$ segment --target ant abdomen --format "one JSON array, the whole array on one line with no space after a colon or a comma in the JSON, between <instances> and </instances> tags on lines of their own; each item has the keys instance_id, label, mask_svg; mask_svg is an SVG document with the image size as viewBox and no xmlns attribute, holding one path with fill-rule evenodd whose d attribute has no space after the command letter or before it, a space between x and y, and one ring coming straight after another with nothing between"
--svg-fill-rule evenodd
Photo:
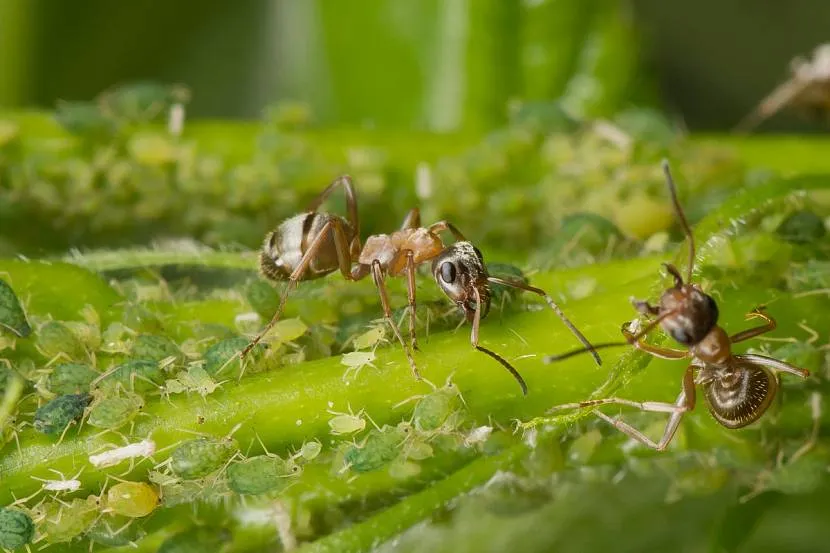
<instances>
[{"instance_id":1,"label":"ant abdomen","mask_svg":"<svg viewBox=\"0 0 830 553\"><path fill-rule=\"evenodd\" d=\"M717 369L723 372L719 376L705 382L703 386L709 409L712 415L719 423L728 428L735 429L749 425L760 418L772 402L778 388L778 380L772 372L755 364L743 363L727 369Z\"/></svg>"},{"instance_id":2,"label":"ant abdomen","mask_svg":"<svg viewBox=\"0 0 830 553\"><path fill-rule=\"evenodd\" d=\"M697 286L687 284L677 288L671 288L664 293L660 301L660 313L675 312L661 321L662 328L679 343L688 346L700 343L717 324L719 312L717 305L714 299L700 290Z\"/></svg>"}]
</instances>

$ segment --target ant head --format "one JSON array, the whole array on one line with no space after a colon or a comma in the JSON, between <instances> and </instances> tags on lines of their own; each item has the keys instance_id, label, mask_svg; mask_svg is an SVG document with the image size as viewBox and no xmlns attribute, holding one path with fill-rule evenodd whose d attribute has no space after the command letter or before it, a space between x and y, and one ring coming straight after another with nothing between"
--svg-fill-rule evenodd
<instances>
[{"instance_id":1,"label":"ant head","mask_svg":"<svg viewBox=\"0 0 830 553\"><path fill-rule=\"evenodd\" d=\"M490 288L487 280L488 274L480 251L468 241L459 241L447 247L433 260L432 269L434 278L444 293L464 311L468 321L472 321L476 310L479 306L476 297L476 291L481 303L481 318L485 317L489 311L491 298Z\"/></svg>"},{"instance_id":2,"label":"ant head","mask_svg":"<svg viewBox=\"0 0 830 553\"><path fill-rule=\"evenodd\" d=\"M695 345L702 341L717 324L719 312L716 302L710 295L704 293L697 285L683 282L682 278L676 268L671 265L666 265L667 270L675 279L674 286L665 291L660 299L658 314L673 312L662 320L661 325L665 331L673 337L678 343L688 346Z\"/></svg>"}]
</instances>

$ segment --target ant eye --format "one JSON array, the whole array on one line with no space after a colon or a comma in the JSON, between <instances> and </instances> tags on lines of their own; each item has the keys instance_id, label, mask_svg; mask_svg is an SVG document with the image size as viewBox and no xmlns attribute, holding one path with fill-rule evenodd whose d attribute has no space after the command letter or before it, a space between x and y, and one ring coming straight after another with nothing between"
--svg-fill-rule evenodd
<instances>
[{"instance_id":1,"label":"ant eye","mask_svg":"<svg viewBox=\"0 0 830 553\"><path fill-rule=\"evenodd\" d=\"M441 274L441 278L448 283L452 283L455 281L457 272L455 267L453 263L449 262L444 262L441 266L440 270Z\"/></svg>"}]
</instances>

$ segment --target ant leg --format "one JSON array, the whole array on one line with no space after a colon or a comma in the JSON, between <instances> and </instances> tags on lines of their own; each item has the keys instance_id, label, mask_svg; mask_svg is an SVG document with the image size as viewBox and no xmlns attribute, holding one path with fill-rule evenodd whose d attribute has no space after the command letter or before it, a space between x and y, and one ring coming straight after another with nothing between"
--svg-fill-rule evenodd
<instances>
[{"instance_id":1,"label":"ant leg","mask_svg":"<svg viewBox=\"0 0 830 553\"><path fill-rule=\"evenodd\" d=\"M756 354L751 354L747 353L733 356L737 359L769 368L775 372L782 372L805 378L810 374L808 370L796 367L780 360Z\"/></svg>"},{"instance_id":2,"label":"ant leg","mask_svg":"<svg viewBox=\"0 0 830 553\"><path fill-rule=\"evenodd\" d=\"M307 212L316 212L323 203L337 187L343 186L347 207L347 219L355 230L356 233L359 237L359 219L357 207L357 197L350 175L342 175L333 181L311 202L307 208Z\"/></svg>"},{"instance_id":3,"label":"ant leg","mask_svg":"<svg viewBox=\"0 0 830 553\"><path fill-rule=\"evenodd\" d=\"M325 244L330 232L334 233L334 240L339 262L340 269L346 279L351 279L350 267L351 263L349 250L347 245L348 241L341 222L335 219L330 219L321 229L311 242L297 267L290 276L282 295L276 312L264 328L241 352L240 357L244 358L262 339L265 335L279 320L284 310L290 291L295 288L320 250Z\"/></svg>"},{"instance_id":4,"label":"ant leg","mask_svg":"<svg viewBox=\"0 0 830 553\"><path fill-rule=\"evenodd\" d=\"M551 308L559 317L565 325L592 355L598 365L602 364L601 358L590 342L576 327L566 316L561 309L545 291L539 288L516 281L502 279L495 277L488 277L489 282L512 287L525 291L537 294L542 297Z\"/></svg>"},{"instance_id":5,"label":"ant leg","mask_svg":"<svg viewBox=\"0 0 830 553\"><path fill-rule=\"evenodd\" d=\"M679 350L665 347L655 346L644 342L644 336L637 337L625 327L622 330L622 332L628 342L633 346L654 356L660 358L673 360L680 359L690 356L689 350Z\"/></svg>"},{"instance_id":6,"label":"ant leg","mask_svg":"<svg viewBox=\"0 0 830 553\"><path fill-rule=\"evenodd\" d=\"M729 337L730 342L734 344L769 332L775 329L777 325L776 321L764 312L762 306L745 315L747 320L754 318L762 318L765 322L763 325L742 331Z\"/></svg>"},{"instance_id":7,"label":"ant leg","mask_svg":"<svg viewBox=\"0 0 830 553\"><path fill-rule=\"evenodd\" d=\"M733 132L740 133L745 133L751 131L765 120L774 114L791 101L808 87L810 82L806 80L801 80L792 78L778 86L766 97L746 116L733 128Z\"/></svg>"},{"instance_id":8,"label":"ant leg","mask_svg":"<svg viewBox=\"0 0 830 553\"><path fill-rule=\"evenodd\" d=\"M681 275L678 269L672 264L668 263L664 263L663 265L669 275L673 277L674 281L674 288L680 288L683 284L683 280Z\"/></svg>"},{"instance_id":9,"label":"ant leg","mask_svg":"<svg viewBox=\"0 0 830 553\"><path fill-rule=\"evenodd\" d=\"M438 233L444 231L449 231L453 236L456 241L466 241L466 240L462 233L453 224L446 221L439 221L429 226L427 230L431 233Z\"/></svg>"},{"instance_id":10,"label":"ant leg","mask_svg":"<svg viewBox=\"0 0 830 553\"><path fill-rule=\"evenodd\" d=\"M669 412L671 415L659 442L655 442L640 431L624 421L612 418L598 411L594 414L631 438L658 451L664 451L673 438L685 413L694 409L696 401L694 383L694 365L688 367L683 379L683 388L674 404L655 402L643 402L641 409L645 411L662 412ZM626 400L617 400L612 403L637 406L635 402L630 402Z\"/></svg>"},{"instance_id":11,"label":"ant leg","mask_svg":"<svg viewBox=\"0 0 830 553\"><path fill-rule=\"evenodd\" d=\"M412 370L413 376L418 380L422 380L411 353L391 315L391 311L389 299L385 284L384 277L381 264L379 260L373 260L371 268L374 282L379 292L384 313L385 318L402 347Z\"/></svg>"},{"instance_id":12,"label":"ant leg","mask_svg":"<svg viewBox=\"0 0 830 553\"><path fill-rule=\"evenodd\" d=\"M409 324L410 342L412 350L418 351L416 332L416 296L415 273L416 266L414 260L414 252L407 250L405 254L406 259L407 286L409 309Z\"/></svg>"},{"instance_id":13,"label":"ant leg","mask_svg":"<svg viewBox=\"0 0 830 553\"><path fill-rule=\"evenodd\" d=\"M476 307L472 323L471 337L470 338L472 346L477 350L483 352L497 361L505 367L517 381L522 389L523 395L527 395L528 391L527 385L522 377L512 365L501 356L490 350L479 345L479 331L481 316L481 298L477 287L473 287L473 291L476 299Z\"/></svg>"},{"instance_id":14,"label":"ant leg","mask_svg":"<svg viewBox=\"0 0 830 553\"><path fill-rule=\"evenodd\" d=\"M415 229L421 227L421 221L420 212L418 208L412 208L409 212L405 218L401 226L400 230Z\"/></svg>"}]
</instances>

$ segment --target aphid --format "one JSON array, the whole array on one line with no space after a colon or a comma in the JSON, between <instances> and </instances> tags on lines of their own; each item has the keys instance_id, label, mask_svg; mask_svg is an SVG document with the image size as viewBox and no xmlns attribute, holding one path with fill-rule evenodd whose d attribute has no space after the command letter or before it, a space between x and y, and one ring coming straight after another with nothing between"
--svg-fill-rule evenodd
<instances>
[{"instance_id":1,"label":"aphid","mask_svg":"<svg viewBox=\"0 0 830 553\"><path fill-rule=\"evenodd\" d=\"M366 421L363 417L365 411L361 410L355 415L349 407L349 413L343 413L327 410L328 413L334 415L328 422L331 434L336 435L340 435L353 434L364 430L366 426Z\"/></svg>"},{"instance_id":2,"label":"aphid","mask_svg":"<svg viewBox=\"0 0 830 553\"><path fill-rule=\"evenodd\" d=\"M366 350L375 347L386 340L386 329L382 326L374 326L373 328L355 337L352 341L352 347L356 350Z\"/></svg>"},{"instance_id":3,"label":"aphid","mask_svg":"<svg viewBox=\"0 0 830 553\"><path fill-rule=\"evenodd\" d=\"M35 526L31 517L26 513L20 510L12 508L0 508L0 547L12 551L25 546L31 542L34 536L35 530Z\"/></svg>"},{"instance_id":4,"label":"aphid","mask_svg":"<svg viewBox=\"0 0 830 553\"><path fill-rule=\"evenodd\" d=\"M226 472L230 489L239 494L256 495L283 489L289 482L288 477L300 475L301 469L292 459L286 460L274 455L260 455L243 461L231 463Z\"/></svg>"},{"instance_id":5,"label":"aphid","mask_svg":"<svg viewBox=\"0 0 830 553\"><path fill-rule=\"evenodd\" d=\"M108 430L117 429L133 420L133 419L144 406L144 401L142 397L136 394L131 393L127 393L123 396L117 396L105 397L92 403L89 414L87 418L87 423L94 427Z\"/></svg>"},{"instance_id":6,"label":"aphid","mask_svg":"<svg viewBox=\"0 0 830 553\"><path fill-rule=\"evenodd\" d=\"M83 467L77 474L67 480L62 473L54 469L48 469L60 476L60 480L43 479L32 476L32 478L43 483L42 488L44 491L67 492L73 492L79 490L81 486L81 482L77 479L83 470Z\"/></svg>"},{"instance_id":7,"label":"aphid","mask_svg":"<svg viewBox=\"0 0 830 553\"><path fill-rule=\"evenodd\" d=\"M125 388L141 392L157 390L164 379L164 373L158 362L138 359L126 361L112 368L92 382L93 388L101 383L112 385L119 384Z\"/></svg>"},{"instance_id":8,"label":"aphid","mask_svg":"<svg viewBox=\"0 0 830 553\"><path fill-rule=\"evenodd\" d=\"M74 421L82 417L84 411L91 400L92 395L86 394L68 394L56 398L38 408L35 414L33 425L36 430L42 433L50 435L58 434L62 432Z\"/></svg>"},{"instance_id":9,"label":"aphid","mask_svg":"<svg viewBox=\"0 0 830 553\"><path fill-rule=\"evenodd\" d=\"M48 321L41 326L37 332L37 347L42 354L48 359L59 358L64 358L70 360L77 361L86 360L90 355L84 345L78 337L68 326L61 322L57 321Z\"/></svg>"},{"instance_id":10,"label":"aphid","mask_svg":"<svg viewBox=\"0 0 830 553\"><path fill-rule=\"evenodd\" d=\"M140 526L132 523L133 519L127 517L115 516L110 516L106 517L99 517L90 529L87 531L86 536L91 542L107 547L121 547L129 545L136 549L136 542L143 537L145 533Z\"/></svg>"},{"instance_id":11,"label":"aphid","mask_svg":"<svg viewBox=\"0 0 830 553\"><path fill-rule=\"evenodd\" d=\"M151 486L144 482L118 482L107 491L106 502L106 508L113 513L130 518L139 518L147 516L154 511L159 504L159 497L157 491Z\"/></svg>"},{"instance_id":12,"label":"aphid","mask_svg":"<svg viewBox=\"0 0 830 553\"><path fill-rule=\"evenodd\" d=\"M56 122L69 133L87 140L96 141L103 141L111 139L117 131L117 123L103 114L97 105L91 102L74 102L60 101L56 103L55 116Z\"/></svg>"},{"instance_id":13,"label":"aphid","mask_svg":"<svg viewBox=\"0 0 830 553\"><path fill-rule=\"evenodd\" d=\"M189 392L195 392L204 397L214 392L220 385L220 383L215 382L205 370L199 366L193 365L186 371L179 373L177 379L169 379L165 382L164 389L164 393L171 394Z\"/></svg>"},{"instance_id":14,"label":"aphid","mask_svg":"<svg viewBox=\"0 0 830 553\"><path fill-rule=\"evenodd\" d=\"M174 475L187 480L201 478L212 473L225 465L238 450L237 441L229 438L200 438L183 442L174 450L170 458L170 467Z\"/></svg>"},{"instance_id":15,"label":"aphid","mask_svg":"<svg viewBox=\"0 0 830 553\"><path fill-rule=\"evenodd\" d=\"M663 168L676 215L688 239L688 267L685 281L676 267L666 263L666 270L674 279L674 285L663 293L658 306L652 306L646 301L632 301L639 313L655 317L642 330L633 334L626 323L621 330L627 341L599 344L594 348L631 345L656 357L667 359L692 359L684 374L681 391L675 403L655 402L639 402L617 398L596 399L554 407L552 411L612 404L630 406L646 411L669 413L670 417L660 441L655 442L627 423L596 411L596 415L637 441L658 450L665 450L676 432L684 414L695 407L695 386L703 386L705 401L713 417L724 427L732 429L744 427L758 420L771 404L779 385L778 374L782 372L805 378L809 372L773 358L755 354L734 355L731 351L731 345L774 330L776 322L760 308L749 313L746 319L761 318L765 323L730 336L717 324L718 308L714 299L691 282L695 255L694 237L679 203L668 163L664 160ZM682 350L653 346L642 339L658 325L676 341L688 349ZM558 361L586 351L582 349L563 354L546 357L546 362Z\"/></svg>"},{"instance_id":16,"label":"aphid","mask_svg":"<svg viewBox=\"0 0 830 553\"><path fill-rule=\"evenodd\" d=\"M89 461L95 468L102 468L116 465L125 460L140 457L148 457L154 454L156 450L156 445L154 441L147 439L145 440L89 456Z\"/></svg>"},{"instance_id":17,"label":"aphid","mask_svg":"<svg viewBox=\"0 0 830 553\"><path fill-rule=\"evenodd\" d=\"M411 434L411 429L406 422L393 427L386 425L380 429L372 429L361 446L352 444L345 452L344 459L347 468L357 472L369 472L379 469L397 459L406 440Z\"/></svg>"},{"instance_id":18,"label":"aphid","mask_svg":"<svg viewBox=\"0 0 830 553\"><path fill-rule=\"evenodd\" d=\"M21 304L10 285L0 278L0 327L8 330L20 337L27 337L31 332L31 328Z\"/></svg>"},{"instance_id":19,"label":"aphid","mask_svg":"<svg viewBox=\"0 0 830 553\"><path fill-rule=\"evenodd\" d=\"M169 338L163 336L143 334L136 337L132 345L131 352L131 356L135 359L139 359L158 362L171 357L178 359L182 357L182 353L178 346Z\"/></svg>"},{"instance_id":20,"label":"aphid","mask_svg":"<svg viewBox=\"0 0 830 553\"><path fill-rule=\"evenodd\" d=\"M830 44L822 44L815 48L812 61L808 61L800 57L793 59L790 65L791 78L777 87L750 113L735 127L735 131L742 132L749 132L783 108L790 105L798 108L806 114L813 116L826 117L830 108Z\"/></svg>"},{"instance_id":21,"label":"aphid","mask_svg":"<svg viewBox=\"0 0 830 553\"><path fill-rule=\"evenodd\" d=\"M413 397L403 401L398 406L412 400L417 400L413 413L412 421L419 432L431 432L440 429L458 409L463 400L460 390L455 383L448 379L445 385L426 395Z\"/></svg>"},{"instance_id":22,"label":"aphid","mask_svg":"<svg viewBox=\"0 0 830 553\"><path fill-rule=\"evenodd\" d=\"M412 209L404 220L401 229L393 233L370 236L361 248L356 196L350 177L342 176L331 183L303 213L288 219L266 236L260 256L261 273L271 280L288 282L273 318L242 352L243 358L281 318L289 293L300 281L319 278L338 270L347 281L360 280L371 274L380 296L385 320L403 349L414 377L421 379L411 351L418 349L415 333L415 272L418 265L431 261L433 277L443 292L462 309L472 326L471 341L473 347L501 363L517 380L526 394L527 388L522 378L512 365L496 353L479 345L479 322L489 311L491 294L489 284L499 284L540 294L585 346L591 345L567 319L562 311L544 291L517 281L489 277L480 252L450 222L444 221L422 228L419 209ZM390 276L405 276L407 280L410 344L406 344L393 317L385 281ZM334 189L341 186L345 191L348 219L316 211ZM438 233L449 231L457 242L446 247ZM599 364L599 356L594 354Z\"/></svg>"},{"instance_id":23,"label":"aphid","mask_svg":"<svg viewBox=\"0 0 830 553\"><path fill-rule=\"evenodd\" d=\"M374 362L376 358L374 350L369 351L355 351L342 354L341 359L341 364L347 368L343 376L343 380L347 380L352 376L356 377L362 368L366 366L375 367Z\"/></svg>"},{"instance_id":24,"label":"aphid","mask_svg":"<svg viewBox=\"0 0 830 553\"><path fill-rule=\"evenodd\" d=\"M87 392L89 391L91 382L101 374L85 364L71 363L62 363L55 366L49 375L46 380L46 388L52 393L57 395L76 394Z\"/></svg>"},{"instance_id":25,"label":"aphid","mask_svg":"<svg viewBox=\"0 0 830 553\"><path fill-rule=\"evenodd\" d=\"M490 437L493 431L493 427L484 425L474 428L468 432L464 439L464 445L467 447L474 447L485 443Z\"/></svg>"},{"instance_id":26,"label":"aphid","mask_svg":"<svg viewBox=\"0 0 830 553\"><path fill-rule=\"evenodd\" d=\"M220 373L228 374L241 371L241 364L239 351L249 343L244 337L236 336L238 337L229 338L222 340L211 346L205 351L204 358L204 370L211 376L215 376Z\"/></svg>"},{"instance_id":27,"label":"aphid","mask_svg":"<svg viewBox=\"0 0 830 553\"><path fill-rule=\"evenodd\" d=\"M313 440L314 441L305 442L302 446L299 451L292 455L292 459L305 462L309 462L318 457L322 450L322 445L319 441Z\"/></svg>"},{"instance_id":28,"label":"aphid","mask_svg":"<svg viewBox=\"0 0 830 553\"><path fill-rule=\"evenodd\" d=\"M180 532L166 539L159 547L158 553L203 553L206 551L219 551L225 543L229 542L231 538L230 534L226 529L211 527L196 527Z\"/></svg>"},{"instance_id":29,"label":"aphid","mask_svg":"<svg viewBox=\"0 0 830 553\"><path fill-rule=\"evenodd\" d=\"M43 504L42 508L45 516L41 525L42 531L46 536L46 540L51 543L69 542L85 533L90 528L97 518L100 507L100 501L98 497L91 495L84 499L73 499L66 502L60 501L50 501Z\"/></svg>"}]
</instances>

